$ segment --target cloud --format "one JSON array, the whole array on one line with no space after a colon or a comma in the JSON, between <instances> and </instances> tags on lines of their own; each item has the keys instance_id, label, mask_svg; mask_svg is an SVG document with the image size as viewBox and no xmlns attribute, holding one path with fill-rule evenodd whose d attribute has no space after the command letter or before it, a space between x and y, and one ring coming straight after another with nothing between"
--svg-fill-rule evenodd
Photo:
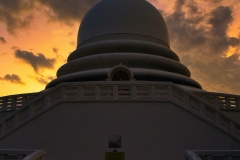
<instances>
[{"instance_id":1,"label":"cloud","mask_svg":"<svg viewBox=\"0 0 240 160\"><path fill-rule=\"evenodd\" d=\"M38 83L39 81L39 83L45 85L47 84L52 80L56 78L53 76L45 76L41 75L37 77L35 77L35 81L36 79Z\"/></svg>"},{"instance_id":2,"label":"cloud","mask_svg":"<svg viewBox=\"0 0 240 160\"><path fill-rule=\"evenodd\" d=\"M48 8L46 11L47 14L51 19L56 20L54 19L59 20L66 23L66 24L70 24L73 21L77 21L79 22L85 14L90 8L91 7L99 1L101 0L67 0L69 1L63 0L38 0L40 3Z\"/></svg>"},{"instance_id":3,"label":"cloud","mask_svg":"<svg viewBox=\"0 0 240 160\"><path fill-rule=\"evenodd\" d=\"M6 43L6 41L4 37L0 37L0 44L2 44Z\"/></svg>"},{"instance_id":4,"label":"cloud","mask_svg":"<svg viewBox=\"0 0 240 160\"><path fill-rule=\"evenodd\" d=\"M10 75L12 74L7 74L3 77L0 77L0 80L8 81L12 83L15 83L23 85L25 84L18 75L14 74Z\"/></svg>"},{"instance_id":5,"label":"cloud","mask_svg":"<svg viewBox=\"0 0 240 160\"><path fill-rule=\"evenodd\" d=\"M28 27L33 18L33 15L32 10L34 6L34 1L24 0L1 0L0 3L0 22L2 22L6 24L7 30L10 34L16 34L16 29L20 29Z\"/></svg>"},{"instance_id":6,"label":"cloud","mask_svg":"<svg viewBox=\"0 0 240 160\"><path fill-rule=\"evenodd\" d=\"M199 82L204 87L202 88L209 91L222 92L226 92L240 94L240 77L238 73L240 68L240 63L239 58L240 52L240 40L238 36L234 37L229 37L228 34L229 27L234 20L232 13L232 8L228 6L214 5L214 8L210 11L200 10L195 0L175 0L175 9L173 13L168 15L165 14L165 19L169 29L171 43L171 47L180 57L182 63L189 67L193 78ZM229 54L231 49L232 53Z\"/></svg>"},{"instance_id":7,"label":"cloud","mask_svg":"<svg viewBox=\"0 0 240 160\"><path fill-rule=\"evenodd\" d=\"M45 57L42 53L38 53L36 56L34 53L26 51L24 51L17 49L19 50L15 50L15 57L20 59L27 63L28 64L30 64L33 68L36 73L37 71L38 73L39 69L45 68L49 69L53 69L54 67L55 62L56 64L56 59L52 58L49 58Z\"/></svg>"},{"instance_id":8,"label":"cloud","mask_svg":"<svg viewBox=\"0 0 240 160\"><path fill-rule=\"evenodd\" d=\"M57 54L58 52L58 48L53 47L53 49L52 47L53 52Z\"/></svg>"}]
</instances>

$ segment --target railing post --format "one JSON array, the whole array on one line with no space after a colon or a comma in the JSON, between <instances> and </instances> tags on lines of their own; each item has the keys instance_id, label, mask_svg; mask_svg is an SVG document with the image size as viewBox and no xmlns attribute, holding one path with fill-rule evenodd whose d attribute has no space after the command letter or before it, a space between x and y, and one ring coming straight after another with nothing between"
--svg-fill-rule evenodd
<instances>
[{"instance_id":1,"label":"railing post","mask_svg":"<svg viewBox=\"0 0 240 160\"><path fill-rule=\"evenodd\" d=\"M237 109L240 109L240 98L239 98L235 101L237 101L237 107L236 105Z\"/></svg>"},{"instance_id":2,"label":"railing post","mask_svg":"<svg viewBox=\"0 0 240 160\"><path fill-rule=\"evenodd\" d=\"M2 111L6 111L7 106L7 102L6 98L3 98L2 101Z\"/></svg>"},{"instance_id":3,"label":"railing post","mask_svg":"<svg viewBox=\"0 0 240 160\"><path fill-rule=\"evenodd\" d=\"M118 99L118 85L113 85L113 99Z\"/></svg>"},{"instance_id":4,"label":"railing post","mask_svg":"<svg viewBox=\"0 0 240 160\"><path fill-rule=\"evenodd\" d=\"M23 106L26 102L26 96L22 96L22 105L20 106Z\"/></svg>"},{"instance_id":5,"label":"railing post","mask_svg":"<svg viewBox=\"0 0 240 160\"><path fill-rule=\"evenodd\" d=\"M230 98L229 97L225 97L226 103L226 108L229 109L231 108L230 102Z\"/></svg>"},{"instance_id":6,"label":"railing post","mask_svg":"<svg viewBox=\"0 0 240 160\"><path fill-rule=\"evenodd\" d=\"M100 87L101 86L97 85L95 87L95 99L100 99Z\"/></svg>"},{"instance_id":7,"label":"railing post","mask_svg":"<svg viewBox=\"0 0 240 160\"><path fill-rule=\"evenodd\" d=\"M215 99L215 107L219 109L220 108L219 103L219 98L216 94Z\"/></svg>"},{"instance_id":8,"label":"railing post","mask_svg":"<svg viewBox=\"0 0 240 160\"><path fill-rule=\"evenodd\" d=\"M12 97L11 104L11 110L15 110L16 106L16 97Z\"/></svg>"},{"instance_id":9,"label":"railing post","mask_svg":"<svg viewBox=\"0 0 240 160\"><path fill-rule=\"evenodd\" d=\"M168 87L168 100L170 100L171 102L173 94L172 90L172 86L170 84Z\"/></svg>"},{"instance_id":10,"label":"railing post","mask_svg":"<svg viewBox=\"0 0 240 160\"><path fill-rule=\"evenodd\" d=\"M155 94L156 96L155 89L155 85L151 85L150 88L150 99L155 99Z\"/></svg>"},{"instance_id":11,"label":"railing post","mask_svg":"<svg viewBox=\"0 0 240 160\"><path fill-rule=\"evenodd\" d=\"M132 85L131 90L131 99L137 99L137 92L136 85Z\"/></svg>"}]
</instances>

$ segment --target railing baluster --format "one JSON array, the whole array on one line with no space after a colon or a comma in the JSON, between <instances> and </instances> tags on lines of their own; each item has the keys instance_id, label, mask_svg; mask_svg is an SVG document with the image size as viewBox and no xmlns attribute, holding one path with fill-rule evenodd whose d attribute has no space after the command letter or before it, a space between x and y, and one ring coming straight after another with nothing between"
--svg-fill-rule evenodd
<instances>
[{"instance_id":1,"label":"railing baluster","mask_svg":"<svg viewBox=\"0 0 240 160\"><path fill-rule=\"evenodd\" d=\"M16 106L16 97L12 97L11 102L11 110L15 110Z\"/></svg>"},{"instance_id":2,"label":"railing baluster","mask_svg":"<svg viewBox=\"0 0 240 160\"><path fill-rule=\"evenodd\" d=\"M7 98L3 98L2 101L2 111L6 111L7 105Z\"/></svg>"}]
</instances>

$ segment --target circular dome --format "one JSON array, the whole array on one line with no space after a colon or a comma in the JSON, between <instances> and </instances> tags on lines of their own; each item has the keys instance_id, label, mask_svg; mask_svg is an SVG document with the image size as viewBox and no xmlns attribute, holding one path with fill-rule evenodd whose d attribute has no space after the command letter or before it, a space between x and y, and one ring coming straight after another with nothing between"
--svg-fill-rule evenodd
<instances>
[{"instance_id":1,"label":"circular dome","mask_svg":"<svg viewBox=\"0 0 240 160\"><path fill-rule=\"evenodd\" d=\"M116 39L128 39L143 40L155 42L159 44L160 43L165 46L169 47L169 39L167 27L165 22L162 16L157 9L145 0L102 0L89 10L83 19L80 26L78 34L78 46L98 41Z\"/></svg>"}]
</instances>

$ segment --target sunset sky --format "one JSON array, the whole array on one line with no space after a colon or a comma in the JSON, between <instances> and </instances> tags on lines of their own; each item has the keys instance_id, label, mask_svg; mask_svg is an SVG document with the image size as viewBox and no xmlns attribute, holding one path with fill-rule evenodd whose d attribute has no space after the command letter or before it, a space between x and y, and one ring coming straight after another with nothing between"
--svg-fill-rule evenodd
<instances>
[{"instance_id":1,"label":"sunset sky","mask_svg":"<svg viewBox=\"0 0 240 160\"><path fill-rule=\"evenodd\" d=\"M0 0L0 96L25 93L36 92L43 90L48 82L55 78L56 72L59 67L65 63L69 54L76 49L77 33L81 20L88 9L100 0ZM190 70L192 74L192 78L199 82L205 90L212 92L220 92L240 95L240 4L240 0L149 0L150 3L156 7L163 16L167 24L170 35L171 49L177 53L180 58L181 63L185 64Z\"/></svg>"}]
</instances>

